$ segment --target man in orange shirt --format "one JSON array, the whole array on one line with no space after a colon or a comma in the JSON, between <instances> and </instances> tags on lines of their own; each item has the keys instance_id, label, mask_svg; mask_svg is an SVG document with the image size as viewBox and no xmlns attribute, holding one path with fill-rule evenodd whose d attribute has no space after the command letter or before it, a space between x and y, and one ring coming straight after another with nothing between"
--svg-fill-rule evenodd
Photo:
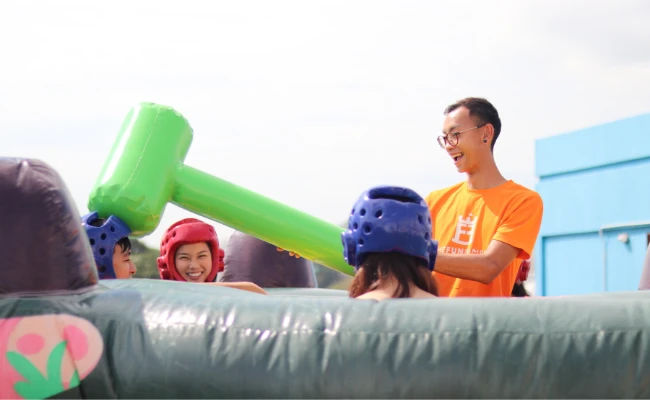
<instances>
[{"instance_id":1,"label":"man in orange shirt","mask_svg":"<svg viewBox=\"0 0 650 400\"><path fill-rule=\"evenodd\" d=\"M530 257L540 228L543 207L541 197L535 192L504 178L496 166L493 154L494 145L500 133L501 123L498 113L492 104L482 98L466 98L446 107L444 114L443 135L438 137L438 143L451 157L458 171L467 174L467 181L430 193L426 198L432 221L433 237L440 242L434 272L438 285L440 296L510 296L521 261Z\"/></svg>"}]
</instances>

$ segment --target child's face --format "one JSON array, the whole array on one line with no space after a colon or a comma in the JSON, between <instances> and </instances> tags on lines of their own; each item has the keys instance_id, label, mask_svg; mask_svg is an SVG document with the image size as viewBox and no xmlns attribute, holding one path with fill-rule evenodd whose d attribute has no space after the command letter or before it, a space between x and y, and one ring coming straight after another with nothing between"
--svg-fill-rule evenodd
<instances>
[{"instance_id":1,"label":"child's face","mask_svg":"<svg viewBox=\"0 0 650 400\"><path fill-rule=\"evenodd\" d=\"M114 249L113 258L113 266L116 278L117 279L126 279L130 278L136 272L136 268L134 264L131 260L131 249L123 251L121 246L116 244Z\"/></svg>"},{"instance_id":2,"label":"child's face","mask_svg":"<svg viewBox=\"0 0 650 400\"><path fill-rule=\"evenodd\" d=\"M212 268L212 256L208 245L204 242L199 242L182 245L177 249L175 256L175 265L178 272L184 279L190 282L204 282L210 273Z\"/></svg>"}]
</instances>

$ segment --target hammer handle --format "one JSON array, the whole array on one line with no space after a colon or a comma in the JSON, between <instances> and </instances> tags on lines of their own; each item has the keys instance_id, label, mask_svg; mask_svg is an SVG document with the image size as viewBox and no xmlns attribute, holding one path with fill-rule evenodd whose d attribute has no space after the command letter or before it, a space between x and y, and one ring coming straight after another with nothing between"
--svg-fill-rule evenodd
<instances>
[{"instance_id":1,"label":"hammer handle","mask_svg":"<svg viewBox=\"0 0 650 400\"><path fill-rule=\"evenodd\" d=\"M349 275L354 275L354 270L343 259L341 237L342 228L226 181L185 165L180 165L175 174L172 202L181 207L222 223L242 232L250 234L284 249L295 252L306 258L310 259Z\"/></svg>"}]
</instances>

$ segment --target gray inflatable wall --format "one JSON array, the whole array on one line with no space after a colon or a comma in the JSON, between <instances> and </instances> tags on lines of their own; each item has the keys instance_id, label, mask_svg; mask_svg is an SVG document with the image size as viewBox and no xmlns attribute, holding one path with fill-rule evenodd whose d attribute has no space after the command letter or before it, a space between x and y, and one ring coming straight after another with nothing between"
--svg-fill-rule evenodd
<instances>
[{"instance_id":1,"label":"gray inflatable wall","mask_svg":"<svg viewBox=\"0 0 650 400\"><path fill-rule=\"evenodd\" d=\"M316 287L316 280L312 262L304 258L291 256L288 251L278 251L276 246L250 235L235 230L230 237L225 252L225 267L218 281L226 282L249 281L266 288L281 287Z\"/></svg>"},{"instance_id":2,"label":"gray inflatable wall","mask_svg":"<svg viewBox=\"0 0 650 400\"><path fill-rule=\"evenodd\" d=\"M291 296L284 292L265 296L237 290L190 283L152 280L104 281L90 291L57 296L45 295L33 298L7 297L0 300L0 316L4 319L20 316L73 316L89 322L99 333L104 347L91 372L81 371L81 383L66 394L89 397L162 398L274 397L279 398L473 398L538 398L649 397L650 389L650 293L643 292L544 299L459 299L372 301L353 300L343 296L317 296L314 289L293 289Z\"/></svg>"},{"instance_id":3,"label":"gray inflatable wall","mask_svg":"<svg viewBox=\"0 0 650 400\"><path fill-rule=\"evenodd\" d=\"M0 157L0 294L5 293L48 291L83 288L97 283L98 278L92 252L85 233L81 228L79 214L65 185L56 171L42 161L37 160Z\"/></svg>"}]
</instances>

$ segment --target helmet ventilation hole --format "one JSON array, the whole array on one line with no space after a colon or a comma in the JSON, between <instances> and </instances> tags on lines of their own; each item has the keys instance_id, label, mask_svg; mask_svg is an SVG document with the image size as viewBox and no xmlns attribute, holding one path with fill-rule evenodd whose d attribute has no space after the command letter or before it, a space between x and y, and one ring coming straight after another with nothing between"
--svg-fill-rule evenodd
<instances>
[{"instance_id":1,"label":"helmet ventilation hole","mask_svg":"<svg viewBox=\"0 0 650 400\"><path fill-rule=\"evenodd\" d=\"M424 220L422 216L420 215L418 215L418 222L421 224L425 223L424 222Z\"/></svg>"},{"instance_id":2,"label":"helmet ventilation hole","mask_svg":"<svg viewBox=\"0 0 650 400\"><path fill-rule=\"evenodd\" d=\"M90 240L90 244L91 246L95 245L95 240L91 238Z\"/></svg>"},{"instance_id":3,"label":"helmet ventilation hole","mask_svg":"<svg viewBox=\"0 0 650 400\"><path fill-rule=\"evenodd\" d=\"M106 233L102 233L100 236L101 241L102 240L105 240L107 236Z\"/></svg>"},{"instance_id":4,"label":"helmet ventilation hole","mask_svg":"<svg viewBox=\"0 0 650 400\"><path fill-rule=\"evenodd\" d=\"M358 238L358 244L362 246L363 244L364 246L364 240L360 238L359 240Z\"/></svg>"},{"instance_id":5,"label":"helmet ventilation hole","mask_svg":"<svg viewBox=\"0 0 650 400\"><path fill-rule=\"evenodd\" d=\"M100 255L104 255L106 252L106 250L102 247L103 248L99 248L98 253L99 251Z\"/></svg>"},{"instance_id":6,"label":"helmet ventilation hole","mask_svg":"<svg viewBox=\"0 0 650 400\"><path fill-rule=\"evenodd\" d=\"M365 216L366 212L366 211L363 207L360 211L360 215L363 216Z\"/></svg>"},{"instance_id":7,"label":"helmet ventilation hole","mask_svg":"<svg viewBox=\"0 0 650 400\"><path fill-rule=\"evenodd\" d=\"M115 232L115 227L114 226L110 226L110 230L111 232Z\"/></svg>"},{"instance_id":8,"label":"helmet ventilation hole","mask_svg":"<svg viewBox=\"0 0 650 400\"><path fill-rule=\"evenodd\" d=\"M358 225L355 221L353 224L353 230L357 230L358 229Z\"/></svg>"},{"instance_id":9,"label":"helmet ventilation hole","mask_svg":"<svg viewBox=\"0 0 650 400\"><path fill-rule=\"evenodd\" d=\"M383 214L383 211L380 209L376 211L375 216L377 218L381 218Z\"/></svg>"},{"instance_id":10,"label":"helmet ventilation hole","mask_svg":"<svg viewBox=\"0 0 650 400\"><path fill-rule=\"evenodd\" d=\"M365 224L363 227L364 233L368 234L369 233L371 232L372 228L373 227L369 224Z\"/></svg>"}]
</instances>

